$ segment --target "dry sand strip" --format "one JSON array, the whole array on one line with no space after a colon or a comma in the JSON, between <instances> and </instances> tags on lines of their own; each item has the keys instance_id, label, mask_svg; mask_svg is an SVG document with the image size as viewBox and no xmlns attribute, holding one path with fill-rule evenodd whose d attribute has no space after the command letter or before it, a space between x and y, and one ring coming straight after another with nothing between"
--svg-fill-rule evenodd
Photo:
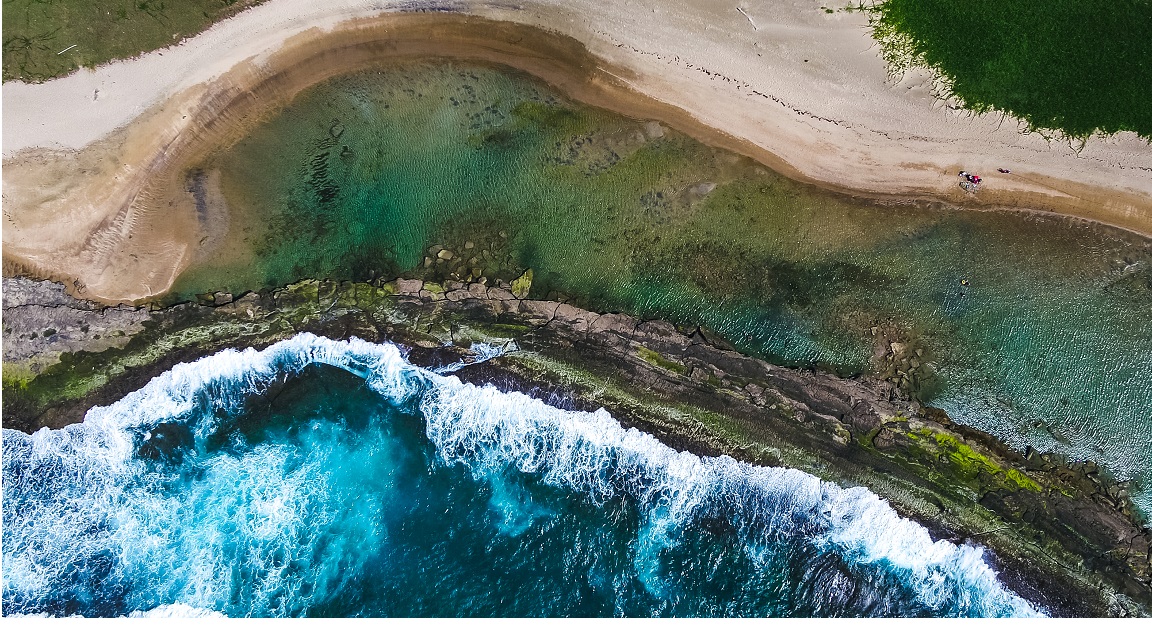
<instances>
[{"instance_id":1,"label":"dry sand strip","mask_svg":"<svg viewBox=\"0 0 1152 640\"><path fill-rule=\"evenodd\" d=\"M704 2L685 0L529 0L515 5L439 2L270 0L176 46L39 85L5 83L3 93L4 265L63 280L88 297L109 301L137 300L164 293L205 237L176 172L209 149L233 137L307 85L394 55L449 55L488 60L528 70L580 100L635 116L660 119L702 140L745 153L790 176L839 190L891 199L935 199L976 207L1003 207L1049 211L1098 220L1152 235L1152 146L1127 133L1091 142L1082 150L1021 132L1021 124L995 115L973 116L933 98L928 75L889 78L860 13L824 13L821 0L751 0ZM969 196L956 187L959 169L992 174L978 196ZM462 14L513 23L498 27ZM1012 167L1012 176L993 174L997 166ZM538 27L567 38L517 26Z\"/></svg>"}]
</instances>

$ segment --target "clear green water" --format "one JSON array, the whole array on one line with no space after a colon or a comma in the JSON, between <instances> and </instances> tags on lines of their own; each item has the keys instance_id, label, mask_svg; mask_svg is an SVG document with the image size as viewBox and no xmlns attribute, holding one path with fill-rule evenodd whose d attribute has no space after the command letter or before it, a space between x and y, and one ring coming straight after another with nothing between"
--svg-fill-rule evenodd
<instances>
[{"instance_id":1,"label":"clear green water","mask_svg":"<svg viewBox=\"0 0 1152 640\"><path fill-rule=\"evenodd\" d=\"M571 103L531 78L503 69L428 61L339 78L313 88L281 113L207 163L204 171L219 171L233 218L228 243L177 281L178 295L225 289L238 293L312 277L364 278L411 273L441 277L480 268L484 277L511 280L527 267L534 269L533 297L567 296L580 304L710 326L743 350L776 362L833 369L846 374L874 371L902 379L883 355L893 341L907 345L904 356L916 359L907 387L954 417L1020 446L1053 449L1100 462L1119 476L1152 487L1152 247L1143 238L1072 220L998 212L964 212L874 205L792 182L734 154L709 148L673 131ZM423 266L432 245L448 246L457 260Z\"/></svg>"}]
</instances>

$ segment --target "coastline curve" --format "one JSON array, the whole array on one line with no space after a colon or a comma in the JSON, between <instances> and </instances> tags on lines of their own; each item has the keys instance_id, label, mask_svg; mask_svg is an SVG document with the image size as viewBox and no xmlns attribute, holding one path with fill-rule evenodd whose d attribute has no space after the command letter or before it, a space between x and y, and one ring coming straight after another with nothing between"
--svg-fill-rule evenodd
<instances>
[{"instance_id":1,"label":"coastline curve","mask_svg":"<svg viewBox=\"0 0 1152 640\"><path fill-rule=\"evenodd\" d=\"M278 50L246 58L212 80L180 90L105 138L77 150L11 147L5 148L5 272L42 275L67 282L75 294L106 302L140 301L162 295L188 263L203 232L181 176L191 164L238 137L292 100L300 91L332 77L372 67L387 60L421 58L466 59L511 67L540 79L576 101L632 117L659 120L704 143L749 156L788 177L844 193L884 200L946 202L957 206L1055 212L1094 220L1152 235L1152 195L1116 186L1079 184L1061 177L1015 172L1013 180L1026 186L984 191L977 204L953 189L952 168L927 163L918 169L896 170L895 181L876 180L878 167L862 171L845 145L825 142L788 154L780 148L796 140L763 144L773 116L750 109L763 127L714 127L708 114L665 101L671 94L645 90L655 83L651 75L605 59L574 37L518 22L498 21L457 12L474 7L454 5L445 13L389 13L341 22L330 29L315 26L284 41ZM842 160L841 175L833 178L809 165L814 161ZM721 100L717 109L734 106Z\"/></svg>"}]
</instances>

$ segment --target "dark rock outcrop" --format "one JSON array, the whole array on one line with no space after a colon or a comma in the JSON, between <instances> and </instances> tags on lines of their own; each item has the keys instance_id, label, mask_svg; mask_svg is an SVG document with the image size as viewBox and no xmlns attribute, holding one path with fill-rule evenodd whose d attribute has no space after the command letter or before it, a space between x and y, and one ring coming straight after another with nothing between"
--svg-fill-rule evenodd
<instances>
[{"instance_id":1,"label":"dark rock outcrop","mask_svg":"<svg viewBox=\"0 0 1152 640\"><path fill-rule=\"evenodd\" d=\"M413 363L433 366L473 355L463 344L515 340L520 351L459 371L461 378L527 392L569 409L608 408L622 423L651 432L670 445L704 455L725 454L757 464L791 466L844 485L862 485L888 499L897 510L953 541L980 544L991 550L1004 578L1025 597L1045 603L1057 614L1147 615L1152 605L1152 534L1134 517L1126 486L1109 479L1093 465L1071 465L1053 455L1013 451L987 435L952 423L944 413L912 402L890 381L839 378L830 374L779 367L740 354L703 327L683 331L667 322L591 312L561 302L517 298L512 285L453 282L434 283L403 279L383 284L307 281L276 290L239 296L205 295L199 302L156 310L120 309L134 320L135 334L119 345L72 339L56 342L60 361L13 384L7 368L19 369L44 346L5 343L4 426L28 430L78 421L89 407L114 401L176 363L229 347L261 347L303 330L341 339L356 336L372 341L391 340L410 346ZM4 327L37 324L61 333L74 312L94 317L112 311L65 302L24 282L14 288L6 281ZM43 309L69 309L54 315Z\"/></svg>"}]
</instances>

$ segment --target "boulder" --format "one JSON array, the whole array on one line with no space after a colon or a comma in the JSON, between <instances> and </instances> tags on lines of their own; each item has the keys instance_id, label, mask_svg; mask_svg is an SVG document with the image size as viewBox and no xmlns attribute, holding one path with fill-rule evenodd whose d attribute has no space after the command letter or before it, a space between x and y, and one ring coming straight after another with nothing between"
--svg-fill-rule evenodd
<instances>
[{"instance_id":1,"label":"boulder","mask_svg":"<svg viewBox=\"0 0 1152 640\"><path fill-rule=\"evenodd\" d=\"M489 299L502 300L511 300L516 298L512 291L497 287L492 288L487 288L487 294Z\"/></svg>"},{"instance_id":2,"label":"boulder","mask_svg":"<svg viewBox=\"0 0 1152 640\"><path fill-rule=\"evenodd\" d=\"M397 293L401 295L416 295L423 287L423 281L415 279L399 279L396 281L397 289Z\"/></svg>"},{"instance_id":3,"label":"boulder","mask_svg":"<svg viewBox=\"0 0 1152 640\"><path fill-rule=\"evenodd\" d=\"M532 269L527 269L520 277L512 281L512 294L519 299L527 299L531 288L533 277L533 273Z\"/></svg>"},{"instance_id":4,"label":"boulder","mask_svg":"<svg viewBox=\"0 0 1152 640\"><path fill-rule=\"evenodd\" d=\"M600 316L600 314L575 307L566 303L560 303L555 310L554 319L559 323L568 326L574 331L582 333L588 330L592 325Z\"/></svg>"}]
</instances>

